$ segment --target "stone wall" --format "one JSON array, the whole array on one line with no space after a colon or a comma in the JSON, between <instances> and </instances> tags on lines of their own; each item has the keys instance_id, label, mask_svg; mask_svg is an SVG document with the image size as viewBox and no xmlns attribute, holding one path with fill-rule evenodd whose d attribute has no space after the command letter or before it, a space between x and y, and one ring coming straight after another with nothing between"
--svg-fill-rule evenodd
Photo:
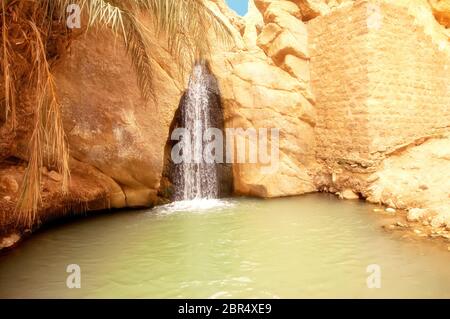
<instances>
[{"instance_id":1,"label":"stone wall","mask_svg":"<svg viewBox=\"0 0 450 319\"><path fill-rule=\"evenodd\" d=\"M313 91L317 99L318 124L316 128L317 146L317 157L329 163L346 163L365 167L374 166L386 155L421 138L448 131L450 120L450 81L448 76L450 69L450 57L436 46L420 25L414 25L415 19L403 8L377 1L357 1L353 6L339 9L325 16L318 17L309 23L309 32Z\"/></svg>"},{"instance_id":2,"label":"stone wall","mask_svg":"<svg viewBox=\"0 0 450 319\"><path fill-rule=\"evenodd\" d=\"M402 146L407 145L423 137L428 137L450 130L450 56L445 52L440 50L432 41L431 37L425 34L422 26L418 25L414 26L415 19L404 10L388 4L381 4L380 9L382 17L381 27L370 32L368 41L370 56L368 68L369 74L369 98L367 105L369 112L371 144L371 151L374 156L385 152L389 153Z\"/></svg>"},{"instance_id":3,"label":"stone wall","mask_svg":"<svg viewBox=\"0 0 450 319\"><path fill-rule=\"evenodd\" d=\"M369 113L367 109L369 49L367 45L368 28L366 22L365 7L362 3L352 7L334 11L327 15L316 18L308 23L311 60L311 76L313 92L316 98L317 124L315 131L317 143L316 154L319 159L338 161L346 161L362 163L370 159L369 125Z\"/></svg>"},{"instance_id":4,"label":"stone wall","mask_svg":"<svg viewBox=\"0 0 450 319\"><path fill-rule=\"evenodd\" d=\"M445 173L450 169L450 58L447 41L443 44L439 35L433 31L434 20L423 19L424 13L432 14L429 8L421 1L410 2L400 1L396 4L373 0L355 1L352 6L345 6L308 22L312 88L316 98L317 123L315 131L317 145L316 156L320 165L320 171L315 178L317 187L322 190L339 194L341 198L358 198L357 194L373 203L385 204L393 209L409 210L409 218L417 220L413 212L423 212L421 218L425 226L431 223L432 227L450 226L450 182Z\"/></svg>"}]
</instances>

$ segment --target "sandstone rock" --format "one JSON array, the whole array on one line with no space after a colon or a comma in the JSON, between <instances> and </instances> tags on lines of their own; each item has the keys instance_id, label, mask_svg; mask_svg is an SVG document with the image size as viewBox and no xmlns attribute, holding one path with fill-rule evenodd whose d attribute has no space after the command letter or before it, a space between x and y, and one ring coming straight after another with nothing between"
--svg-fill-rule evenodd
<instances>
[{"instance_id":1,"label":"sandstone rock","mask_svg":"<svg viewBox=\"0 0 450 319\"><path fill-rule=\"evenodd\" d=\"M233 168L235 188L237 194L265 197L297 195L317 190L316 177L327 176L320 187L334 191L344 189L343 198L356 198L359 192L373 201L401 208L439 206L448 201L449 180L442 172L449 171L448 154L429 156L448 149L449 138L427 140L439 128L449 127L444 113L448 104L446 85L448 60L435 45L442 42L441 26L431 22L431 12L426 1L392 0L408 10L380 4L388 28L382 32L367 30L367 22L359 18L367 15L367 1L360 1L352 7L344 7L346 1L304 0L256 0L250 3L250 11L246 18L237 17L229 10L223 0L207 0L207 4L231 30L235 43L230 49L216 42L211 62L213 70L219 81L227 128L280 128L279 158L273 170L261 164L236 164ZM164 149L172 120L184 87L172 58L162 43L152 39L155 90L158 96L156 101L143 101L137 88L136 79L123 46L101 31L98 35L92 34L74 40L71 53L56 67L56 78L63 108L64 124L73 156L82 162L80 169L93 175L82 182L99 182L105 187L97 189L98 193L106 192L110 207L147 206L155 203L164 163ZM414 94L405 97L391 87L396 85L416 90L418 86L423 94L433 93L420 101ZM440 210L430 221L434 227L450 225L445 210ZM419 112L420 120L410 118L410 105L427 107ZM312 80L319 98L317 103L311 92L310 68L316 73ZM395 60L414 61L413 67L409 68ZM381 36L398 33L398 38L387 41ZM442 17L440 12L434 0L435 16ZM391 55L385 59L379 59L380 52ZM410 211L411 219L418 218L419 213ZM412 127L417 123L426 123L426 127ZM396 213L395 208L387 208L386 213ZM386 78L381 77L379 69L385 70ZM420 145L415 138L426 138ZM389 84L385 90L378 83ZM374 50L371 44L380 44Z\"/></svg>"},{"instance_id":2,"label":"sandstone rock","mask_svg":"<svg viewBox=\"0 0 450 319\"><path fill-rule=\"evenodd\" d=\"M271 45L278 35L282 32L282 28L277 25L278 24L272 23L268 23L270 24L267 24L263 27L262 31L258 37L257 41L257 45L261 48L266 52L268 52Z\"/></svg>"},{"instance_id":3,"label":"sandstone rock","mask_svg":"<svg viewBox=\"0 0 450 319\"><path fill-rule=\"evenodd\" d=\"M275 23L281 27L284 30L292 34L294 38L295 38L304 45L307 45L308 41L308 34L306 25L300 20L291 14L287 11L283 10L279 10L278 7L270 6L268 10L264 13L264 20L266 24L271 23Z\"/></svg>"},{"instance_id":4,"label":"sandstone rock","mask_svg":"<svg viewBox=\"0 0 450 319\"><path fill-rule=\"evenodd\" d=\"M11 200L11 197L9 196L5 196L3 197L6 202L7 200L7 202Z\"/></svg>"},{"instance_id":5,"label":"sandstone rock","mask_svg":"<svg viewBox=\"0 0 450 319\"><path fill-rule=\"evenodd\" d=\"M265 9L263 14L266 21L267 22L269 22L275 20L277 16L278 16L282 15L286 13L298 19L302 19L302 14L300 8L294 3L290 1L275 1L271 3L270 3L268 7Z\"/></svg>"},{"instance_id":6,"label":"sandstone rock","mask_svg":"<svg viewBox=\"0 0 450 319\"><path fill-rule=\"evenodd\" d=\"M120 41L114 41L113 35L105 31L90 33L73 41L71 53L64 58L55 70L55 75L62 107L64 126L67 133L71 154L80 161L90 165L114 180L125 195L126 201L122 202L123 193L114 202L115 207L121 203L122 207L149 206L157 202L157 193L162 175L164 160L164 148L168 138L170 125L182 93L182 85L177 78L177 71L167 50L156 41L152 46L153 87L157 95L154 101L147 101L143 99L137 85L136 75L124 47Z\"/></svg>"},{"instance_id":7,"label":"sandstone rock","mask_svg":"<svg viewBox=\"0 0 450 319\"><path fill-rule=\"evenodd\" d=\"M268 7L273 3L275 3L279 1L280 0L254 0L255 5L262 14L264 14Z\"/></svg>"},{"instance_id":8,"label":"sandstone rock","mask_svg":"<svg viewBox=\"0 0 450 319\"><path fill-rule=\"evenodd\" d=\"M421 219L426 216L428 211L425 209L415 208L411 208L413 209L409 209L407 216L408 221L418 221Z\"/></svg>"},{"instance_id":9,"label":"sandstone rock","mask_svg":"<svg viewBox=\"0 0 450 319\"><path fill-rule=\"evenodd\" d=\"M448 0L384 0L384 2L390 3L396 6L399 6L407 8L409 14L415 17L414 25L419 25L423 30L431 39L433 43L448 54L450 53L450 46L448 30L445 28L448 22Z\"/></svg>"},{"instance_id":10,"label":"sandstone rock","mask_svg":"<svg viewBox=\"0 0 450 319\"><path fill-rule=\"evenodd\" d=\"M367 180L368 183L370 184L376 182L380 177L376 174L374 174L370 176Z\"/></svg>"},{"instance_id":11,"label":"sandstone rock","mask_svg":"<svg viewBox=\"0 0 450 319\"><path fill-rule=\"evenodd\" d=\"M253 50L257 48L257 42L258 36L262 29L264 25L263 17L254 4L253 0L250 0L248 5L250 9L245 17L245 27L243 35L243 40L245 45L248 50Z\"/></svg>"},{"instance_id":12,"label":"sandstone rock","mask_svg":"<svg viewBox=\"0 0 450 319\"><path fill-rule=\"evenodd\" d=\"M15 234L12 234L7 237L3 238L0 244L0 250L5 248L9 248L13 246L20 240L20 236L19 235L14 233Z\"/></svg>"},{"instance_id":13,"label":"sandstone rock","mask_svg":"<svg viewBox=\"0 0 450 319\"><path fill-rule=\"evenodd\" d=\"M281 69L259 60L244 58L242 62L229 63L235 67L227 74L215 73L222 85L221 91L225 104L225 111L229 113L229 120L226 120L226 126L246 129L251 127L260 128L280 128L280 152L275 169L267 173L265 165L251 164L234 164L234 171L235 191L240 194L265 197L284 196L314 191L315 187L306 167L313 160L312 145L314 141L313 135L313 127L306 122L302 122L302 118L314 118L310 103L302 95L302 85ZM234 57L241 60L243 57Z\"/></svg>"},{"instance_id":14,"label":"sandstone rock","mask_svg":"<svg viewBox=\"0 0 450 319\"><path fill-rule=\"evenodd\" d=\"M434 16L435 16L438 22L448 28L450 28L450 0L429 0L429 2L432 8Z\"/></svg>"},{"instance_id":15,"label":"sandstone rock","mask_svg":"<svg viewBox=\"0 0 450 319\"><path fill-rule=\"evenodd\" d=\"M300 8L302 13L302 17L303 21L307 21L321 15L324 15L330 12L330 9L326 2L322 0L290 0L293 2L297 4Z\"/></svg>"},{"instance_id":16,"label":"sandstone rock","mask_svg":"<svg viewBox=\"0 0 450 319\"><path fill-rule=\"evenodd\" d=\"M340 193L340 198L344 199L351 200L359 199L359 196L356 194L350 189L346 189Z\"/></svg>"},{"instance_id":17,"label":"sandstone rock","mask_svg":"<svg viewBox=\"0 0 450 319\"><path fill-rule=\"evenodd\" d=\"M385 209L385 213L386 212L390 214L395 214L396 212L397 211L393 208L389 207Z\"/></svg>"},{"instance_id":18,"label":"sandstone rock","mask_svg":"<svg viewBox=\"0 0 450 319\"><path fill-rule=\"evenodd\" d=\"M287 71L290 75L305 83L309 85L310 81L310 65L308 59L300 58L290 54L286 54L283 65L281 66L283 70Z\"/></svg>"},{"instance_id":19,"label":"sandstone rock","mask_svg":"<svg viewBox=\"0 0 450 319\"><path fill-rule=\"evenodd\" d=\"M434 217L432 218L431 223L430 223L433 228L444 227L450 225L450 211L444 211L439 213Z\"/></svg>"},{"instance_id":20,"label":"sandstone rock","mask_svg":"<svg viewBox=\"0 0 450 319\"><path fill-rule=\"evenodd\" d=\"M9 176L8 175L0 177L0 192L3 192L9 194L15 194L19 190L19 186L16 180L13 176Z\"/></svg>"},{"instance_id":21,"label":"sandstone rock","mask_svg":"<svg viewBox=\"0 0 450 319\"><path fill-rule=\"evenodd\" d=\"M287 1L255 1L255 5L264 17L264 24L256 41L258 48L248 47L241 50L231 50L221 47L215 48L216 55L212 59L212 68L219 82L225 114L225 125L229 128L280 128L279 159L274 167L258 164L235 164L233 168L234 188L237 194L265 197L286 196L311 192L316 189L312 177L311 168L315 165L314 154L314 128L316 116L309 87L309 71L306 64L301 69L291 73L282 65L288 55L294 57L307 55L307 36L305 24L296 17L299 11L296 5ZM296 67L290 57L289 66ZM245 45L249 46L248 40Z\"/></svg>"},{"instance_id":22,"label":"sandstone rock","mask_svg":"<svg viewBox=\"0 0 450 319\"><path fill-rule=\"evenodd\" d=\"M307 41L299 41L293 34L288 31L282 31L271 44L266 52L268 56L272 58L277 65L283 64L285 57L289 54L301 58L306 59L308 58L307 45Z\"/></svg>"}]
</instances>

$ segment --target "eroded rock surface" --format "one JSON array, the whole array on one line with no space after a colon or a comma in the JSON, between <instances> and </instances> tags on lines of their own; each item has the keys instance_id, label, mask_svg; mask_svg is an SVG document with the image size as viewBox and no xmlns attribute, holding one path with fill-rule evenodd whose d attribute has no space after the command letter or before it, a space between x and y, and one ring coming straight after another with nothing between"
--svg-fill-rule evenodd
<instances>
[{"instance_id":1,"label":"eroded rock surface","mask_svg":"<svg viewBox=\"0 0 450 319\"><path fill-rule=\"evenodd\" d=\"M155 204L163 167L164 147L168 137L170 124L182 93L182 85L175 78L176 71L171 63L167 64L172 58L158 42L154 42L153 77L154 90L158 93L154 101L144 101L137 86L136 74L131 66L130 60L121 42L112 40L112 34L105 31L98 34L93 32L74 41L71 48L71 53L61 62L56 71L56 79L63 109L63 120L70 146L71 156L84 163L91 165L115 181L124 194L111 199L111 206L117 208L147 206Z\"/></svg>"},{"instance_id":2,"label":"eroded rock surface","mask_svg":"<svg viewBox=\"0 0 450 319\"><path fill-rule=\"evenodd\" d=\"M217 46L212 61L213 70L219 81L225 114L225 126L229 128L256 129L280 129L280 145L279 160L275 161L271 167L260 163L237 164L233 165L235 193L263 197L272 197L294 195L315 191L311 169L315 164L314 153L315 144L314 133L315 120L314 101L310 88L308 47L306 26L299 17L300 10L296 4L288 1L250 1L249 12L244 21L245 28L241 31L243 47L227 48Z\"/></svg>"},{"instance_id":3,"label":"eroded rock surface","mask_svg":"<svg viewBox=\"0 0 450 319\"><path fill-rule=\"evenodd\" d=\"M280 130L279 160L272 167L262 164L237 164L233 166L235 194L263 197L298 195L319 190L340 194L345 199L367 198L371 202L387 205L392 211L407 210L410 221L420 221L434 227L449 227L449 165L450 83L448 0L250 0L249 14L244 19L234 14L222 0L205 0L231 30L235 45L227 47L216 40L210 65L219 82L226 128ZM173 118L184 89L184 81L178 77L178 71L164 45L155 40L153 44L153 78L157 100L145 102L137 88L136 77L123 45L103 31L75 39L70 52L56 67L56 78L71 155L72 182L69 194L61 194L57 172L43 172L43 206L38 215L42 221L65 215L67 206L76 211L127 207L150 206L156 203L164 165L164 151ZM13 214L24 169L21 163L3 163L0 167L0 201L2 225L11 225L15 222ZM11 146L13 138L0 140L0 158L25 159L26 144L22 141Z\"/></svg>"}]
</instances>

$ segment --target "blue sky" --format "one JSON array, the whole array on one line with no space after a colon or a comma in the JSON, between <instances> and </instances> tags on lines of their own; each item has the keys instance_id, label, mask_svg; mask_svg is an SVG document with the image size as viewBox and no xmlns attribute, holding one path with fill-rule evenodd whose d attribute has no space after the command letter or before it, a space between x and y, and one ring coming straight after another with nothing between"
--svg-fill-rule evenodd
<instances>
[{"instance_id":1,"label":"blue sky","mask_svg":"<svg viewBox=\"0 0 450 319\"><path fill-rule=\"evenodd\" d=\"M240 15L242 16L246 14L248 10L248 0L226 0L227 4L235 11Z\"/></svg>"}]
</instances>

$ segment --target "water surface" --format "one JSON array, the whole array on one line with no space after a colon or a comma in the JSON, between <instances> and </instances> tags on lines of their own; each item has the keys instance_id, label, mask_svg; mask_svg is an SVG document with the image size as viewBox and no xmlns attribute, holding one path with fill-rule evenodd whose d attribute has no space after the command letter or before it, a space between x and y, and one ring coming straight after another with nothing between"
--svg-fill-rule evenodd
<instances>
[{"instance_id":1,"label":"water surface","mask_svg":"<svg viewBox=\"0 0 450 319\"><path fill-rule=\"evenodd\" d=\"M146 211L123 212L78 220L39 232L13 251L0 257L0 297L75 298L228 298L312 298L319 297L366 298L395 297L450 298L450 253L426 242L405 240L380 228L380 216L373 212L373 206L357 201L340 201L330 196L317 194L293 198L269 200L239 199L198 203L193 208L190 204L182 203ZM66 284L66 266L77 263L81 268L81 289L67 289ZM381 289L368 289L366 267L374 263L381 267Z\"/></svg>"}]
</instances>

